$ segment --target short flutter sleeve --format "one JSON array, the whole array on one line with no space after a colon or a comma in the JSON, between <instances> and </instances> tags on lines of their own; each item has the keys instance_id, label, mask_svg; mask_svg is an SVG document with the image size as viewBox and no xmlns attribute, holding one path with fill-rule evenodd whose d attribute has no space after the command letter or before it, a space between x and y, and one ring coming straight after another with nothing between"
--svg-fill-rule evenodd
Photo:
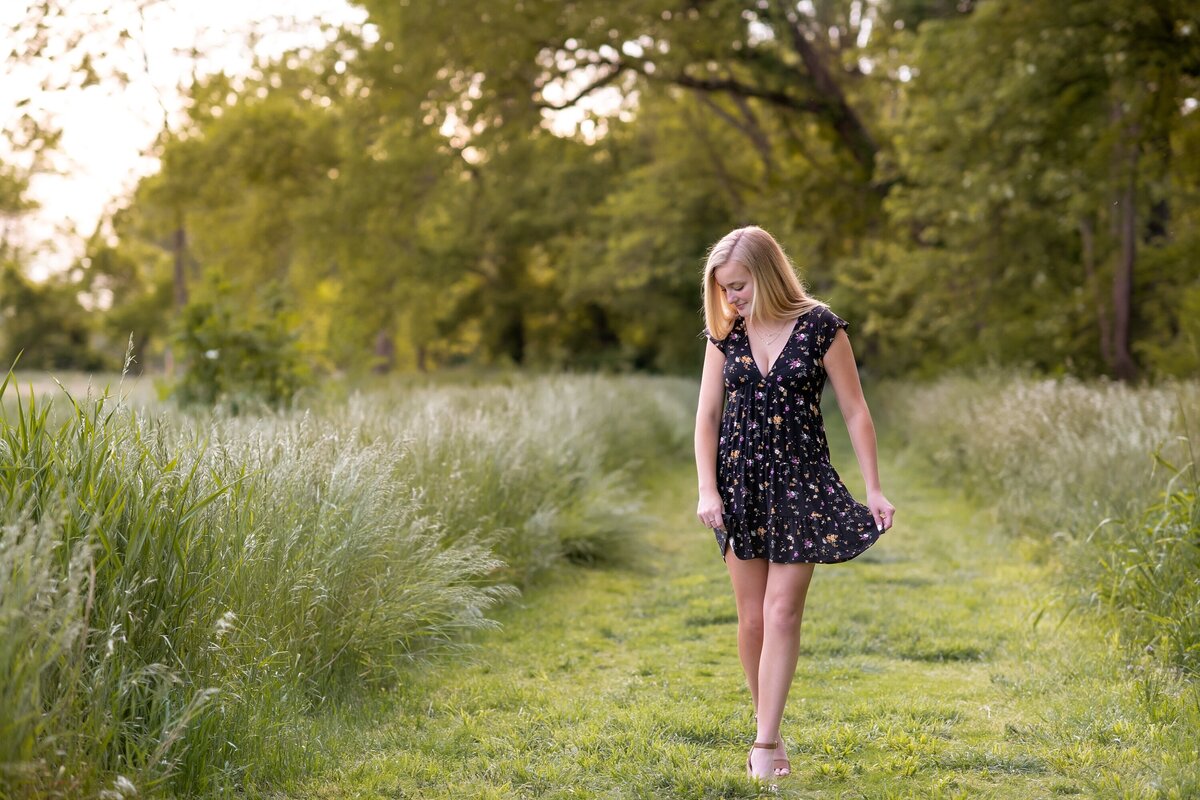
<instances>
[{"instance_id":1,"label":"short flutter sleeve","mask_svg":"<svg viewBox=\"0 0 1200 800\"><path fill-rule=\"evenodd\" d=\"M827 307L823 307L820 311L818 326L818 358L823 358L833 344L838 328L848 328L849 323Z\"/></svg>"},{"instance_id":2,"label":"short flutter sleeve","mask_svg":"<svg viewBox=\"0 0 1200 800\"><path fill-rule=\"evenodd\" d=\"M726 339L716 339L706 326L703 330L703 335L719 349L722 353L726 352Z\"/></svg>"}]
</instances>

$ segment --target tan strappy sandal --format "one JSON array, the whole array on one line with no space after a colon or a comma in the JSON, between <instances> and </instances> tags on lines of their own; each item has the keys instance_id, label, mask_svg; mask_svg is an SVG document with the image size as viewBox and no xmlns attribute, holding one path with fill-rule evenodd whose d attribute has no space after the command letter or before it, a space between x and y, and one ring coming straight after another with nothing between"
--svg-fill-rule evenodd
<instances>
[{"instance_id":1,"label":"tan strappy sandal","mask_svg":"<svg viewBox=\"0 0 1200 800\"><path fill-rule=\"evenodd\" d=\"M777 757L773 759L773 768L777 777L782 777L790 775L790 760L785 757ZM776 746L778 747L782 745L782 741L778 741Z\"/></svg>"},{"instance_id":2,"label":"tan strappy sandal","mask_svg":"<svg viewBox=\"0 0 1200 800\"><path fill-rule=\"evenodd\" d=\"M749 778L754 778L753 770L751 760L751 755L754 748L759 748L775 750L779 747L779 742L763 743L755 741L753 744L747 759L747 773Z\"/></svg>"},{"instance_id":3,"label":"tan strappy sandal","mask_svg":"<svg viewBox=\"0 0 1200 800\"><path fill-rule=\"evenodd\" d=\"M790 760L785 757L778 757L773 759L773 771L775 771L777 777L782 777L790 775ZM756 711L753 715L754 722L757 723L758 717ZM782 740L776 742L776 748L782 747Z\"/></svg>"}]
</instances>

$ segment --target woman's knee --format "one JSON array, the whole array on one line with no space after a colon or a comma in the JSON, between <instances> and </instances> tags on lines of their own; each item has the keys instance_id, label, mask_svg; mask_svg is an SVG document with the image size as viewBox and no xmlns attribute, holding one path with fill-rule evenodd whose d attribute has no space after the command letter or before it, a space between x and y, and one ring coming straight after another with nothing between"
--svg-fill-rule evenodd
<instances>
[{"instance_id":1,"label":"woman's knee","mask_svg":"<svg viewBox=\"0 0 1200 800\"><path fill-rule=\"evenodd\" d=\"M764 620L762 609L739 609L738 614L738 628L740 633L753 635L762 636L764 629Z\"/></svg>"},{"instance_id":2,"label":"woman's knee","mask_svg":"<svg viewBox=\"0 0 1200 800\"><path fill-rule=\"evenodd\" d=\"M779 597L775 598L768 598L764 605L763 623L765 627L776 632L787 632L795 630L801 622L803 611L803 603L788 597Z\"/></svg>"}]
</instances>

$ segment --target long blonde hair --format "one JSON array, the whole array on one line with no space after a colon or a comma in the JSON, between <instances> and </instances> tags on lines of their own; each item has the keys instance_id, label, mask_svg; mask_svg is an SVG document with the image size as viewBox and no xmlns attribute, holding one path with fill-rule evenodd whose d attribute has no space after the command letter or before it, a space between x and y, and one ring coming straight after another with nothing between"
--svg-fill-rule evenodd
<instances>
[{"instance_id":1,"label":"long blonde hair","mask_svg":"<svg viewBox=\"0 0 1200 800\"><path fill-rule=\"evenodd\" d=\"M717 269L731 262L742 264L750 273L754 281L754 290L750 310L750 318L756 321L798 317L815 307L827 305L808 295L792 264L776 240L762 227L752 225L732 230L709 249L702 279L705 323L710 333L717 339L725 339L738 315L734 307L726 302L714 275Z\"/></svg>"}]
</instances>

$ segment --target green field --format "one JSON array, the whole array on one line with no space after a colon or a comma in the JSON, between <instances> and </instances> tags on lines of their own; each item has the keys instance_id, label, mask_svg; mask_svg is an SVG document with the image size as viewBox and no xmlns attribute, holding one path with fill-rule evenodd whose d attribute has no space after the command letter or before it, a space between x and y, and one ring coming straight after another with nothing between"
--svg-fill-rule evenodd
<instances>
[{"instance_id":1,"label":"green field","mask_svg":"<svg viewBox=\"0 0 1200 800\"><path fill-rule=\"evenodd\" d=\"M99 404L43 387L34 406L8 388L0 440L0 798L133 797L740 797L766 790L744 777L744 758L755 731L736 651L734 599L711 533L697 524L689 442L696 387L690 381L642 377L514 376L318 396L306 409L238 415L176 408L141 384L138 402ZM1196 683L1196 495L1185 468L1172 477L1156 466L1149 448L1178 460L1190 451L1173 409L1195 407L1196 384L1129 389L992 376L869 387L879 422L882 487L898 509L896 526L859 559L818 568L806 604L800 662L782 729L794 772L777 783L782 796L836 798L1189 798L1200 795L1200 690ZM831 398L826 419L836 467L858 497L863 493L846 434Z\"/></svg>"},{"instance_id":2,"label":"green field","mask_svg":"<svg viewBox=\"0 0 1200 800\"><path fill-rule=\"evenodd\" d=\"M1033 565L1016 552L988 514L934 483L914 464L890 458L881 466L885 489L899 510L896 527L852 563L818 566L806 605L800 660L782 729L794 772L778 781L779 796L803 798L883 798L1194 797L1199 791L1196 690L1154 680L1151 662L1126 663L1112 647L1112 637L1095 617L1062 617L1051 603L1053 567ZM332 746L318 774L265 797L562 798L591 797L750 797L762 790L744 777L745 755L754 733L749 696L737 661L733 597L710 534L694 521L694 478L689 465L659 472L645 487L655 515L636 568L604 570L558 569L542 586L499 612L503 628L474 637L478 648L470 662L427 669L401 691L351 709L327 722ZM855 474L842 436L833 431L844 476Z\"/></svg>"}]
</instances>

